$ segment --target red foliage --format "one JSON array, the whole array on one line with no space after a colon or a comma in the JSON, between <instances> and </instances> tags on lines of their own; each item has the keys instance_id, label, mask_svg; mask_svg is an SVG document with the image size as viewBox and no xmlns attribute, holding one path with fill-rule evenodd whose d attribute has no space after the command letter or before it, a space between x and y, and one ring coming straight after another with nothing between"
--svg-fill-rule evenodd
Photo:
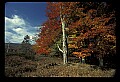
<instances>
[{"instance_id":1,"label":"red foliage","mask_svg":"<svg viewBox=\"0 0 120 82\"><path fill-rule=\"evenodd\" d=\"M107 43L107 41L115 43L116 38L115 35L115 25L116 27L115 18L115 14L114 9L111 8L109 3L103 2L105 3L97 2L57 2L55 3L51 2L46 3L48 4L46 12L47 17L48 15L48 20L44 23L41 25L44 26L41 30L40 37L37 41L37 43L40 47L38 52L43 52L47 53L50 51L47 51L53 43L54 43L61 32L61 28L60 13L60 11L63 17L64 15L64 20L66 24L66 27L70 29L69 30L68 34L72 34L77 28L78 30L79 36L78 36L74 38L73 37L73 41L76 41L77 43L78 48L81 48L81 42L84 42L85 38L86 39L90 40L89 39L93 38L95 40L94 44L97 46L94 48L101 48L98 44L100 41L103 49L104 47L105 49L105 45L108 45L108 44L103 43L105 42ZM88 43L88 49L93 48L91 47L95 45L93 45L90 43ZM98 53L99 51L101 49L98 49ZM107 37L109 36L110 38ZM94 50L96 49L92 49ZM110 46L110 43L109 45Z\"/></svg>"},{"instance_id":2,"label":"red foliage","mask_svg":"<svg viewBox=\"0 0 120 82\"><path fill-rule=\"evenodd\" d=\"M37 52L37 53L42 54L42 53L47 54L49 54L50 50L50 46L57 40L57 36L58 38L60 31L61 33L60 23L59 14L60 16L59 5L58 7L57 3L48 2L47 4L48 4L46 12L47 17L48 15L48 20L41 25L45 27L42 27L40 34L39 32L39 36L40 36L38 40L36 41L38 46L39 46L39 48Z\"/></svg>"},{"instance_id":3,"label":"red foliage","mask_svg":"<svg viewBox=\"0 0 120 82\"><path fill-rule=\"evenodd\" d=\"M77 33L78 34L79 32L79 36L78 36L71 41L76 41L77 43L78 48L80 48L84 46L84 45L81 44L81 42L86 42L83 40L88 40L88 43L87 45L86 43L88 49L92 49L96 51L101 55L102 51L104 54L105 55L108 51L109 50L113 49L110 47L115 46L115 39L116 41L115 32L115 25L116 27L115 18L115 13L114 9L110 7L111 5L110 3L102 2L104 3L97 2L99 3L91 2L92 3L86 2L80 2L78 3L71 3L70 6L68 10L69 10L69 14L67 14L68 18L66 18L66 21L68 25L69 30L69 34L74 34L75 30L78 29L79 29ZM94 42L95 45L91 44L91 42L89 40L90 39L93 38ZM106 46L110 46L108 48L110 49L105 49ZM96 45L99 43L100 41L100 45ZM109 38L107 37L109 34ZM70 12L71 11L73 12Z\"/></svg>"}]
</instances>

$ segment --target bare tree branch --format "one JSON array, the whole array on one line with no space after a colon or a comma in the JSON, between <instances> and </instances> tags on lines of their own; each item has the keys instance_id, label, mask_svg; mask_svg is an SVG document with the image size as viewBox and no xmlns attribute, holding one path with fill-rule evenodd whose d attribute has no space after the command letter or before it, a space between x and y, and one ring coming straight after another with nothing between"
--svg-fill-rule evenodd
<instances>
[{"instance_id":1,"label":"bare tree branch","mask_svg":"<svg viewBox=\"0 0 120 82\"><path fill-rule=\"evenodd\" d=\"M57 44L59 51L61 51L63 54L63 50L61 49L60 48L58 44Z\"/></svg>"}]
</instances>

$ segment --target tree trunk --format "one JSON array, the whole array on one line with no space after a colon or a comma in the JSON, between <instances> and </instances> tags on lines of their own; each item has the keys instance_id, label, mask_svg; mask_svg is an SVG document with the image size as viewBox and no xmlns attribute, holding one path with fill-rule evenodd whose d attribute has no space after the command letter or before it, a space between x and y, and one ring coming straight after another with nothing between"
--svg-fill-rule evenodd
<instances>
[{"instance_id":1,"label":"tree trunk","mask_svg":"<svg viewBox=\"0 0 120 82\"><path fill-rule=\"evenodd\" d=\"M9 41L7 49L7 54L9 51L9 47L10 43Z\"/></svg>"},{"instance_id":2,"label":"tree trunk","mask_svg":"<svg viewBox=\"0 0 120 82\"><path fill-rule=\"evenodd\" d=\"M99 66L101 66L102 68L103 64L103 58L99 58Z\"/></svg>"},{"instance_id":3,"label":"tree trunk","mask_svg":"<svg viewBox=\"0 0 120 82\"><path fill-rule=\"evenodd\" d=\"M67 51L66 40L65 29L65 25L64 16L62 16L61 11L63 7L61 6L60 5L61 10L60 11L60 19L62 24L62 28L63 38L63 50L60 49L58 45L59 50L63 53L63 64L66 64L67 62Z\"/></svg>"},{"instance_id":4,"label":"tree trunk","mask_svg":"<svg viewBox=\"0 0 120 82\"><path fill-rule=\"evenodd\" d=\"M65 23L63 19L61 17L62 26L63 38L63 61L65 65L67 62L67 51L66 42L65 29Z\"/></svg>"},{"instance_id":5,"label":"tree trunk","mask_svg":"<svg viewBox=\"0 0 120 82\"><path fill-rule=\"evenodd\" d=\"M85 58L82 58L82 63L85 63Z\"/></svg>"},{"instance_id":6,"label":"tree trunk","mask_svg":"<svg viewBox=\"0 0 120 82\"><path fill-rule=\"evenodd\" d=\"M83 62L81 61L82 57L79 57L80 63Z\"/></svg>"},{"instance_id":7,"label":"tree trunk","mask_svg":"<svg viewBox=\"0 0 120 82\"><path fill-rule=\"evenodd\" d=\"M62 26L63 38L63 50L59 48L59 47L58 45L59 52L60 50L63 54L63 64L66 64L67 62L67 49L66 42L65 29L65 24L63 20L62 19L61 17Z\"/></svg>"}]
</instances>

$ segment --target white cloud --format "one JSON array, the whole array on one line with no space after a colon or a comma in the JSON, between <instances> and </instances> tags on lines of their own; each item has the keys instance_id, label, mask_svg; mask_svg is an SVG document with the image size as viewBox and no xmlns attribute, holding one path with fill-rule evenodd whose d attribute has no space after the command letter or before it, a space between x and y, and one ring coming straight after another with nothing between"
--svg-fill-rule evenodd
<instances>
[{"instance_id":1,"label":"white cloud","mask_svg":"<svg viewBox=\"0 0 120 82\"><path fill-rule=\"evenodd\" d=\"M23 29L21 28L15 28L17 29L13 28L14 31L19 32L23 31Z\"/></svg>"},{"instance_id":2,"label":"white cloud","mask_svg":"<svg viewBox=\"0 0 120 82\"><path fill-rule=\"evenodd\" d=\"M36 32L37 28L36 30L37 27L35 27L37 26L33 27L26 21L22 18L17 15L13 15L12 18L5 17L5 42L9 41L8 40L12 43L21 43L23 40L25 35L34 36L34 35L37 31Z\"/></svg>"},{"instance_id":3,"label":"white cloud","mask_svg":"<svg viewBox=\"0 0 120 82\"><path fill-rule=\"evenodd\" d=\"M24 19L23 19L16 15L13 15L12 18L14 19L10 20L13 24L17 25L16 24L19 26L22 25L25 25L25 23Z\"/></svg>"},{"instance_id":4,"label":"white cloud","mask_svg":"<svg viewBox=\"0 0 120 82\"><path fill-rule=\"evenodd\" d=\"M5 17L5 24L6 30L7 28L12 29L13 27L24 26L26 25L25 20L16 15L12 16L12 18Z\"/></svg>"},{"instance_id":5,"label":"white cloud","mask_svg":"<svg viewBox=\"0 0 120 82\"><path fill-rule=\"evenodd\" d=\"M11 32L5 32L5 40L6 42L10 41L12 43L16 42L14 43L20 43L20 41L22 41L24 37L19 35L17 35Z\"/></svg>"}]
</instances>

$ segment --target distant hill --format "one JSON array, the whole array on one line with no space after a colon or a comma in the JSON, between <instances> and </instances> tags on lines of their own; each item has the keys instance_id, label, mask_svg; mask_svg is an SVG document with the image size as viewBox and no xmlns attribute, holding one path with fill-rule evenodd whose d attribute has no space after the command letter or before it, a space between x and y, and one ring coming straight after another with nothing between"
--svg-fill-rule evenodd
<instances>
[{"instance_id":1,"label":"distant hill","mask_svg":"<svg viewBox=\"0 0 120 82\"><path fill-rule=\"evenodd\" d=\"M8 48L9 45L9 48L15 48L23 46L19 43L5 43L5 49Z\"/></svg>"},{"instance_id":2,"label":"distant hill","mask_svg":"<svg viewBox=\"0 0 120 82\"><path fill-rule=\"evenodd\" d=\"M28 54L34 53L33 48L32 50L32 45L28 44L24 44L16 43L5 43L5 53L6 53L10 54L9 53L13 54L11 53L15 54L20 53L25 53L23 54L30 53Z\"/></svg>"}]
</instances>

